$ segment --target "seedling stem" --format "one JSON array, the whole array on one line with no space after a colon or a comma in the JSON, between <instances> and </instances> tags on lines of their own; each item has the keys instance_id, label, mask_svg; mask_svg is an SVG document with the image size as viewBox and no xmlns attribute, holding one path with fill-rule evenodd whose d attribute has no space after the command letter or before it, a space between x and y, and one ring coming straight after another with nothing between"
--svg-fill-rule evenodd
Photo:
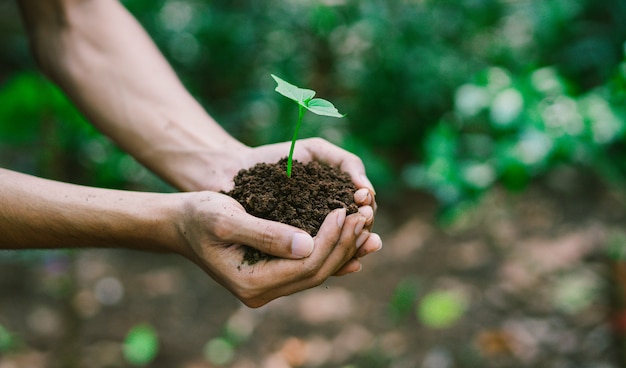
<instances>
[{"instance_id":1,"label":"seedling stem","mask_svg":"<svg viewBox=\"0 0 626 368\"><path fill-rule=\"evenodd\" d=\"M277 83L276 91L286 97L296 102L299 107L298 119L290 147L286 172L288 177L291 177L294 150L305 111L308 110L316 114L321 115L340 118L346 115L339 113L332 103L326 100L319 98L313 98L315 95L315 91L308 89L302 89L291 84L272 74L272 77Z\"/></svg>"}]
</instances>

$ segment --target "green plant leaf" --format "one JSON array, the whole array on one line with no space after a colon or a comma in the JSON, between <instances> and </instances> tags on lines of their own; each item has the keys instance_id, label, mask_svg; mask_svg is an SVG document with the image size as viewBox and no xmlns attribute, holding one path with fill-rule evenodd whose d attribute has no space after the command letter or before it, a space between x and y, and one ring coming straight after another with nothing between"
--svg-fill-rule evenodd
<instances>
[{"instance_id":1,"label":"green plant leaf","mask_svg":"<svg viewBox=\"0 0 626 368\"><path fill-rule=\"evenodd\" d=\"M137 325L130 330L124 342L123 349L123 353L126 360L130 363L136 365L143 366L152 361L158 352L158 337L156 331L151 326L145 325Z\"/></svg>"},{"instance_id":2,"label":"green plant leaf","mask_svg":"<svg viewBox=\"0 0 626 368\"><path fill-rule=\"evenodd\" d=\"M341 118L345 116L338 111L332 103L326 100L319 98L315 98L310 100L305 107L310 111L316 114L326 116Z\"/></svg>"},{"instance_id":3,"label":"green plant leaf","mask_svg":"<svg viewBox=\"0 0 626 368\"><path fill-rule=\"evenodd\" d=\"M275 91L292 100L298 103L299 109L298 119L292 140L290 148L286 170L287 177L291 177L291 173L293 158L293 154L299 131L302 121L304 112L304 108L316 114L333 117L343 117L333 105L333 104L326 100L318 98L314 99L315 91L308 89L303 89L287 82L272 73L271 76L277 83Z\"/></svg>"},{"instance_id":4,"label":"green plant leaf","mask_svg":"<svg viewBox=\"0 0 626 368\"><path fill-rule=\"evenodd\" d=\"M294 85L287 82L273 74L271 74L272 78L277 82L277 86L274 90L277 92L288 98L292 99L301 105L307 108L307 103L314 97L315 93L313 90L300 88Z\"/></svg>"},{"instance_id":5,"label":"green plant leaf","mask_svg":"<svg viewBox=\"0 0 626 368\"><path fill-rule=\"evenodd\" d=\"M296 102L310 111L318 115L341 118L345 116L338 111L332 103L324 99L318 98L313 98L316 92L312 90L300 88L288 82L273 74L271 74L272 78L278 83L275 91Z\"/></svg>"}]
</instances>

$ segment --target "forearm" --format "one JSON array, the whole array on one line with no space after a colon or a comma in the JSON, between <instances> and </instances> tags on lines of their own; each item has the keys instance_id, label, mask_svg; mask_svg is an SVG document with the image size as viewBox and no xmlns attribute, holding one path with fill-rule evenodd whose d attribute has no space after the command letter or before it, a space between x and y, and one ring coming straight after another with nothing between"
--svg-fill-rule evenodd
<instances>
[{"instance_id":1,"label":"forearm","mask_svg":"<svg viewBox=\"0 0 626 368\"><path fill-rule=\"evenodd\" d=\"M144 165L178 188L184 190L207 189L203 179L209 177L213 161L246 148L223 130L185 89L165 59L135 19L116 0L21 0L20 4L35 55L44 72L67 93L91 122Z\"/></svg>"},{"instance_id":2,"label":"forearm","mask_svg":"<svg viewBox=\"0 0 626 368\"><path fill-rule=\"evenodd\" d=\"M176 197L186 194L165 194L130 192L86 187L47 180L6 170L0 168L0 249L58 248L109 247L121 247L133 249L163 252L181 252L176 245L180 236L175 223L172 219L178 210Z\"/></svg>"}]
</instances>

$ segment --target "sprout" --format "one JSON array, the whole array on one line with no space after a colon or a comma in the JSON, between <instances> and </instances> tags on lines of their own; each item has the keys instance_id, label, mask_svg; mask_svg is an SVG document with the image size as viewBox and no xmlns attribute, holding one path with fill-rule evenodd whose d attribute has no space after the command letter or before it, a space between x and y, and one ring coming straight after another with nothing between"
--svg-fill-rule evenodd
<instances>
[{"instance_id":1,"label":"sprout","mask_svg":"<svg viewBox=\"0 0 626 368\"><path fill-rule=\"evenodd\" d=\"M299 108L299 114L297 123L292 140L287 165L287 176L291 177L293 154L300 127L305 109L319 115L341 118L345 116L338 111L331 102L320 98L313 98L316 92L312 90L300 88L291 84L272 74L272 78L278 83L275 91L296 102Z\"/></svg>"}]
</instances>

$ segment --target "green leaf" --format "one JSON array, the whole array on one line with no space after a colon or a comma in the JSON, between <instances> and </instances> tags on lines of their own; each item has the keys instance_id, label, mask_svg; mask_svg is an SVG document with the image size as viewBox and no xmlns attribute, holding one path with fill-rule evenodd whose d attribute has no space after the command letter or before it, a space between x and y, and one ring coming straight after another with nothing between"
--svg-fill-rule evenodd
<instances>
[{"instance_id":1,"label":"green leaf","mask_svg":"<svg viewBox=\"0 0 626 368\"><path fill-rule=\"evenodd\" d=\"M278 83L275 91L296 102L310 111L318 115L341 118L345 116L339 112L331 102L320 98L313 98L316 92L312 90L300 88L283 80L279 77L271 73L272 78Z\"/></svg>"},{"instance_id":2,"label":"green leaf","mask_svg":"<svg viewBox=\"0 0 626 368\"><path fill-rule=\"evenodd\" d=\"M158 337L155 330L151 326L145 325L137 325L130 330L125 340L123 348L123 353L126 360L130 363L136 365L143 366L152 361L157 354L158 350Z\"/></svg>"},{"instance_id":3,"label":"green leaf","mask_svg":"<svg viewBox=\"0 0 626 368\"><path fill-rule=\"evenodd\" d=\"M309 101L306 107L308 110L316 114L321 115L340 118L344 117L345 115L339 113L339 112L332 103L326 100L320 98L316 98Z\"/></svg>"},{"instance_id":4,"label":"green leaf","mask_svg":"<svg viewBox=\"0 0 626 368\"><path fill-rule=\"evenodd\" d=\"M289 83L280 78L273 74L271 74L272 78L277 82L277 86L274 90L277 92L288 98L292 99L301 105L307 108L307 103L314 97L315 91L308 89L303 89Z\"/></svg>"}]
</instances>

